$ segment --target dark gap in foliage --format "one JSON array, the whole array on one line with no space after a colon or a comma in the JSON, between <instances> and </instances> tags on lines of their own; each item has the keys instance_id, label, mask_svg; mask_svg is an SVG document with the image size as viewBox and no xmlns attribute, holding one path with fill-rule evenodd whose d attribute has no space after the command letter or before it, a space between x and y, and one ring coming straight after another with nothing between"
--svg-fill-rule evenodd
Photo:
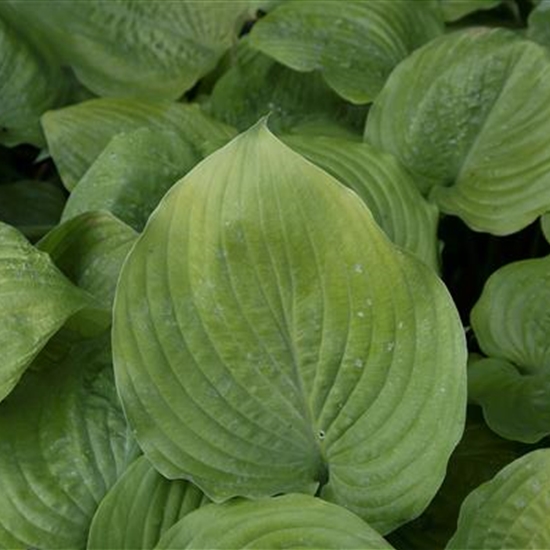
<instances>
[{"instance_id":1,"label":"dark gap in foliage","mask_svg":"<svg viewBox=\"0 0 550 550\"><path fill-rule=\"evenodd\" d=\"M501 237L473 231L457 217L445 216L440 222L439 237L444 243L442 255L442 277L454 299L464 325L469 325L470 312L480 295L487 278L499 268L511 262L550 255L550 246L546 241L541 231L539 219L521 231L509 236Z\"/></svg>"}]
</instances>

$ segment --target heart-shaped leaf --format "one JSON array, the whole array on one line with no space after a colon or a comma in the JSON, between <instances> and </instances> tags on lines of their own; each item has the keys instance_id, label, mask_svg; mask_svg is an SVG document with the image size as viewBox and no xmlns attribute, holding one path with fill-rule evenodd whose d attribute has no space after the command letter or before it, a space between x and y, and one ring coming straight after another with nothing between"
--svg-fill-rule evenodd
<instances>
[{"instance_id":1,"label":"heart-shaped leaf","mask_svg":"<svg viewBox=\"0 0 550 550\"><path fill-rule=\"evenodd\" d=\"M155 548L168 550L187 549L230 549L253 548L259 549L274 548L320 548L327 549L360 548L364 550L378 550L391 549L390 545L375 531L359 518L343 508L306 495L293 494L270 499L262 499L258 501L237 500L222 504L210 504L185 517L166 533Z\"/></svg>"},{"instance_id":2,"label":"heart-shaped leaf","mask_svg":"<svg viewBox=\"0 0 550 550\"><path fill-rule=\"evenodd\" d=\"M252 46L291 68L303 72L320 71L328 85L346 100L359 104L371 102L380 91L393 68L412 51L443 32L443 24L436 1L427 0L379 2L367 0L342 0L338 2L322 0L304 2L299 0L283 2L254 26L250 37Z\"/></svg>"},{"instance_id":3,"label":"heart-shaped leaf","mask_svg":"<svg viewBox=\"0 0 550 550\"><path fill-rule=\"evenodd\" d=\"M93 519L90 529L87 550L150 550L154 548L162 535L166 531L182 518L199 507L209 502L206 496L196 487L188 482L179 480L171 481L163 477L154 469L146 458L142 456L137 459L124 473L103 499Z\"/></svg>"},{"instance_id":4,"label":"heart-shaped leaf","mask_svg":"<svg viewBox=\"0 0 550 550\"><path fill-rule=\"evenodd\" d=\"M450 550L536 550L550 547L550 524L548 520L550 513L550 449L540 449L523 456L504 468L489 482L482 485L467 497L461 509L457 530L446 548Z\"/></svg>"},{"instance_id":5,"label":"heart-shaped leaf","mask_svg":"<svg viewBox=\"0 0 550 550\"><path fill-rule=\"evenodd\" d=\"M59 357L56 348L48 346L38 357L18 386L0 406L0 547L12 549L43 548L84 548L91 519L99 503L107 491L135 457L138 451L121 411L114 384L108 333L100 337L75 343Z\"/></svg>"},{"instance_id":6,"label":"heart-shaped leaf","mask_svg":"<svg viewBox=\"0 0 550 550\"><path fill-rule=\"evenodd\" d=\"M545 100L550 93L550 57L544 48L505 29L471 28L439 37L418 50L395 69L370 112L365 136L372 144L392 153L411 171L420 187L444 212L457 215L473 229L500 235L516 232L550 209L550 103Z\"/></svg>"},{"instance_id":7,"label":"heart-shaped leaf","mask_svg":"<svg viewBox=\"0 0 550 550\"><path fill-rule=\"evenodd\" d=\"M148 458L166 477L192 480L217 502L237 495L259 497L285 492L320 492L324 497L355 511L383 532L421 513L442 481L448 457L462 432L465 404L465 343L457 312L443 285L426 265L393 246L378 227L363 202L331 176L285 146L260 123L202 162L170 190L150 219L123 267L115 301L113 342L117 383L126 413Z\"/></svg>"},{"instance_id":8,"label":"heart-shaped leaf","mask_svg":"<svg viewBox=\"0 0 550 550\"><path fill-rule=\"evenodd\" d=\"M550 324L548 314L548 305L550 298L550 256L508 264L498 270L489 278L478 301L471 312L471 324L482 351L490 357L473 361L469 368L469 398L482 406L488 425L503 437L530 443L536 442L550 433Z\"/></svg>"},{"instance_id":9,"label":"heart-shaped leaf","mask_svg":"<svg viewBox=\"0 0 550 550\"><path fill-rule=\"evenodd\" d=\"M173 132L196 148L201 154L207 154L233 137L236 133L233 129L209 117L200 110L199 106L165 101L143 101L131 99L118 99L105 98L91 100L57 110L48 112L41 118L49 149L62 179L67 189L72 190L88 169L117 133L132 131L145 126L151 129L166 132Z\"/></svg>"}]
</instances>

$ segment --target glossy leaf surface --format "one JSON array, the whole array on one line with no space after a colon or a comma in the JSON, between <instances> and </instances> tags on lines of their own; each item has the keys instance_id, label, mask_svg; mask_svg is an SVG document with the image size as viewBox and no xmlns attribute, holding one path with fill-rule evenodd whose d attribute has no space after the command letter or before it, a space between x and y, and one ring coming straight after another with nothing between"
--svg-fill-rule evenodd
<instances>
[{"instance_id":1,"label":"glossy leaf surface","mask_svg":"<svg viewBox=\"0 0 550 550\"><path fill-rule=\"evenodd\" d=\"M285 492L313 493L322 486L321 496L354 510L383 532L420 513L443 479L446 462L462 431L465 405L464 337L457 313L443 285L426 265L394 247L380 230L362 201L330 176L282 144L260 123L202 162L167 194L153 215L125 263L117 291L113 329L116 378L123 405L143 450L158 470L168 477L192 480L217 502L237 495L258 497Z\"/></svg>"}]
</instances>

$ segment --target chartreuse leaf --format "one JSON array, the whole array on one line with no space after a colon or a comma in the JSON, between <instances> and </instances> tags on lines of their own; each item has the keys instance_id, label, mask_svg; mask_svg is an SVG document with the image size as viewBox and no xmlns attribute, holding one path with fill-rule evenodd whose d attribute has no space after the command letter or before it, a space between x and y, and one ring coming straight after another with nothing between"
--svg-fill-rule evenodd
<instances>
[{"instance_id":1,"label":"chartreuse leaf","mask_svg":"<svg viewBox=\"0 0 550 550\"><path fill-rule=\"evenodd\" d=\"M0 110L0 144L12 146L22 143L31 143L38 146L43 145L44 139L40 126L40 116L47 110L59 105L63 100L66 90L60 69L21 36L0 16L0 51L2 55L2 61L0 65L0 102L2 106Z\"/></svg>"},{"instance_id":2,"label":"chartreuse leaf","mask_svg":"<svg viewBox=\"0 0 550 550\"><path fill-rule=\"evenodd\" d=\"M0 547L12 549L41 548L84 548L91 519L100 501L138 452L119 405L113 380L109 334L100 337L79 342L68 349L63 357L48 358L48 347L41 353L20 383L0 407L0 523Z\"/></svg>"},{"instance_id":3,"label":"chartreuse leaf","mask_svg":"<svg viewBox=\"0 0 550 550\"><path fill-rule=\"evenodd\" d=\"M443 285L424 263L394 247L380 230L363 202L339 182L278 141L261 122L201 163L170 190L152 216L124 264L115 299L113 334L116 380L127 416L146 455L164 476L191 480L217 502L236 496L259 497L286 492L315 493L355 511L383 533L420 513L440 485L449 455L459 439L463 426L465 402L465 349L463 331L452 302Z\"/></svg>"},{"instance_id":4,"label":"chartreuse leaf","mask_svg":"<svg viewBox=\"0 0 550 550\"><path fill-rule=\"evenodd\" d=\"M297 494L283 496L252 501L242 500L231 501L224 504L213 504L203 507L182 519L162 537L155 549L230 549L253 548L261 549L306 548L322 548L327 549L356 548L376 550L391 549L390 545L372 528L346 509L310 496Z\"/></svg>"},{"instance_id":5,"label":"chartreuse leaf","mask_svg":"<svg viewBox=\"0 0 550 550\"><path fill-rule=\"evenodd\" d=\"M217 82L209 99L209 111L216 117L241 130L247 129L263 115L270 114L270 128L280 132L290 132L294 128L304 124L319 121L335 126L337 131L360 134L366 115L365 108L350 105L328 87L319 73L307 74L290 69L258 51L251 49L248 44L248 40L242 39L239 44L235 62Z\"/></svg>"},{"instance_id":6,"label":"chartreuse leaf","mask_svg":"<svg viewBox=\"0 0 550 550\"><path fill-rule=\"evenodd\" d=\"M235 40L248 11L247 2L199 2L188 0L167 3L162 1L138 2L127 0L106 3L100 0L88 0L84 3L39 1L27 2L6 0L4 9L17 25L26 25L41 35L64 63L71 66L80 81L98 95L145 97L164 99L177 99L215 66L219 59Z\"/></svg>"},{"instance_id":7,"label":"chartreuse leaf","mask_svg":"<svg viewBox=\"0 0 550 550\"><path fill-rule=\"evenodd\" d=\"M440 4L445 21L454 21L479 10L489 10L501 4L503 0L440 0Z\"/></svg>"},{"instance_id":8,"label":"chartreuse leaf","mask_svg":"<svg viewBox=\"0 0 550 550\"><path fill-rule=\"evenodd\" d=\"M102 98L88 101L46 113L41 119L50 151L65 186L71 191L76 184L115 135L122 132L129 132L145 126L153 130L172 132L195 147L201 154L207 154L233 137L235 133L233 129L211 118L202 112L198 106L165 101L148 101L129 99Z\"/></svg>"},{"instance_id":9,"label":"chartreuse leaf","mask_svg":"<svg viewBox=\"0 0 550 550\"><path fill-rule=\"evenodd\" d=\"M137 237L137 232L107 212L96 211L82 214L56 227L38 243L38 247L49 254L55 263L72 282L94 296L105 309L111 310L119 272L123 262Z\"/></svg>"},{"instance_id":10,"label":"chartreuse leaf","mask_svg":"<svg viewBox=\"0 0 550 550\"><path fill-rule=\"evenodd\" d=\"M329 173L357 193L370 209L375 220L393 242L413 253L435 269L438 269L438 246L437 235L438 209L422 197L410 176L391 155L378 151L366 143L354 143L344 139L318 137L291 136L283 138L285 143Z\"/></svg>"},{"instance_id":11,"label":"chartreuse leaf","mask_svg":"<svg viewBox=\"0 0 550 550\"><path fill-rule=\"evenodd\" d=\"M2 323L0 327L0 348L2 352L2 359L0 365L0 400L4 399L14 387L33 359L45 345L52 335L60 329L69 318L92 303L94 299L74 286L55 266L48 255L35 249L16 229L0 222L0 310L2 314Z\"/></svg>"},{"instance_id":12,"label":"chartreuse leaf","mask_svg":"<svg viewBox=\"0 0 550 550\"><path fill-rule=\"evenodd\" d=\"M509 264L499 269L489 278L478 301L471 312L471 324L481 348L488 357L474 361L469 368L469 395L472 401L482 406L489 426L503 437L533 443L550 434L550 323L547 306L550 299L550 256L544 258L532 259Z\"/></svg>"},{"instance_id":13,"label":"chartreuse leaf","mask_svg":"<svg viewBox=\"0 0 550 550\"><path fill-rule=\"evenodd\" d=\"M550 47L550 30L549 26L550 20L550 3L548 0L544 0L534 7L529 16L528 21L528 25L527 36L531 39L547 47Z\"/></svg>"},{"instance_id":14,"label":"chartreuse leaf","mask_svg":"<svg viewBox=\"0 0 550 550\"><path fill-rule=\"evenodd\" d=\"M550 57L544 48L505 29L471 28L438 38L412 54L392 74L369 114L365 134L368 141L398 157L416 178L421 188L444 212L457 215L473 229L499 235L512 233L524 227L550 208L550 150L547 146L550 134L550 104L542 99L550 95Z\"/></svg>"},{"instance_id":15,"label":"chartreuse leaf","mask_svg":"<svg viewBox=\"0 0 550 550\"><path fill-rule=\"evenodd\" d=\"M389 2L373 2L369 0L304 2L295 0L282 3L254 26L250 36L252 46L291 68L303 72L320 71L327 84L346 100L359 104L369 103L377 96L394 67L412 51L443 32L443 25L437 1L427 0L393 0Z\"/></svg>"},{"instance_id":16,"label":"chartreuse leaf","mask_svg":"<svg viewBox=\"0 0 550 550\"><path fill-rule=\"evenodd\" d=\"M209 502L208 498L196 487L187 481L166 479L155 470L146 458L141 456L131 465L107 494L99 506L91 524L87 546L87 550L151 550L156 546L162 534L175 524L179 520L197 508Z\"/></svg>"},{"instance_id":17,"label":"chartreuse leaf","mask_svg":"<svg viewBox=\"0 0 550 550\"><path fill-rule=\"evenodd\" d=\"M548 520L550 513L550 502L548 496L550 489L550 449L541 449L532 452L518 459L503 469L490 481L482 485L467 497L461 509L457 530L446 549L497 550L536 550L550 547L550 524Z\"/></svg>"},{"instance_id":18,"label":"chartreuse leaf","mask_svg":"<svg viewBox=\"0 0 550 550\"><path fill-rule=\"evenodd\" d=\"M171 185L191 169L200 159L199 153L188 142L174 133L142 127L136 130L115 135L94 162L73 190L67 203L62 217L64 221L84 212L96 210L107 210L140 232L151 212Z\"/></svg>"},{"instance_id":19,"label":"chartreuse leaf","mask_svg":"<svg viewBox=\"0 0 550 550\"><path fill-rule=\"evenodd\" d=\"M477 488L480 484L490 480L500 469L512 462L526 452L526 445L500 438L486 426L481 414L477 414L478 407L472 407L468 412L468 419L462 439L451 456L444 482L429 506L419 518L403 526L391 534L388 539L396 548L406 550L439 550L444 547L455 531L461 504L471 491Z\"/></svg>"},{"instance_id":20,"label":"chartreuse leaf","mask_svg":"<svg viewBox=\"0 0 550 550\"><path fill-rule=\"evenodd\" d=\"M0 220L17 228L29 239L35 240L41 237L54 226L58 223L65 204L66 198L62 190L54 184L38 181L24 180L0 185Z\"/></svg>"}]
</instances>

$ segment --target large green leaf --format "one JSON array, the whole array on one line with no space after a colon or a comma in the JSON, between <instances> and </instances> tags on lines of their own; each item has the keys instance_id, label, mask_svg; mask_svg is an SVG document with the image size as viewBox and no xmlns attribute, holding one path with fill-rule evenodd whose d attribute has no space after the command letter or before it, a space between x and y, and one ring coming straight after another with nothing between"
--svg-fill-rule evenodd
<instances>
[{"instance_id":1,"label":"large green leaf","mask_svg":"<svg viewBox=\"0 0 550 550\"><path fill-rule=\"evenodd\" d=\"M144 127L136 130L115 135L74 188L67 203L62 217L64 221L84 212L99 210L107 210L140 232L151 212L171 185L191 169L200 159L198 152L186 141L173 132L154 130Z\"/></svg>"},{"instance_id":2,"label":"large green leaf","mask_svg":"<svg viewBox=\"0 0 550 550\"><path fill-rule=\"evenodd\" d=\"M62 190L54 184L38 181L24 180L0 185L0 220L16 227L29 239L35 240L41 237L54 226L58 223L65 204L66 198Z\"/></svg>"},{"instance_id":3,"label":"large green leaf","mask_svg":"<svg viewBox=\"0 0 550 550\"><path fill-rule=\"evenodd\" d=\"M161 99L177 99L215 66L218 60L235 40L248 11L247 3L242 1L218 2L183 0L176 2L123 0L115 2L105 2L101 0L87 0L83 2L65 2L4 0L2 10L15 26L26 26L48 43L62 62L72 67L78 79L98 95L145 97Z\"/></svg>"},{"instance_id":4,"label":"large green leaf","mask_svg":"<svg viewBox=\"0 0 550 550\"><path fill-rule=\"evenodd\" d=\"M348 140L335 138L293 136L283 138L286 144L328 172L358 194L371 210L375 220L393 242L411 252L434 268L438 268L438 244L437 235L438 209L422 197L410 176L391 155L378 151L366 143L353 143Z\"/></svg>"},{"instance_id":5,"label":"large green leaf","mask_svg":"<svg viewBox=\"0 0 550 550\"><path fill-rule=\"evenodd\" d=\"M72 282L95 297L102 306L109 311L111 310L117 281L121 266L137 236L134 230L107 212L89 212L80 215L56 227L38 243L37 247L48 253L55 263Z\"/></svg>"},{"instance_id":6,"label":"large green leaf","mask_svg":"<svg viewBox=\"0 0 550 550\"><path fill-rule=\"evenodd\" d=\"M550 449L541 449L530 453L518 459L506 467L489 482L484 484L469 495L461 508L457 531L447 546L448 550L537 550L550 548L550 501L548 497L550 490Z\"/></svg>"},{"instance_id":7,"label":"large green leaf","mask_svg":"<svg viewBox=\"0 0 550 550\"><path fill-rule=\"evenodd\" d=\"M92 298L74 286L54 265L48 255L35 249L17 230L0 222L0 310L2 314L2 322L0 328L0 347L2 354L0 365L0 400L6 397L16 384L28 366L54 333L58 331L69 318L92 303Z\"/></svg>"},{"instance_id":8,"label":"large green leaf","mask_svg":"<svg viewBox=\"0 0 550 550\"><path fill-rule=\"evenodd\" d=\"M316 492L355 511L383 532L421 513L442 481L447 460L462 431L465 405L465 348L462 328L450 296L428 266L391 245L361 200L326 173L284 145L260 123L203 162L170 190L150 219L123 267L115 301L113 333L116 379L125 410L146 455L164 476L192 480L217 502L237 495L257 497L286 492Z\"/></svg>"},{"instance_id":9,"label":"large green leaf","mask_svg":"<svg viewBox=\"0 0 550 550\"><path fill-rule=\"evenodd\" d=\"M550 256L508 264L500 269L489 278L478 301L471 312L471 324L483 353L491 357L474 361L469 368L469 398L482 406L489 426L502 436L524 442L535 442L550 434L550 320L548 314L548 305L550 298Z\"/></svg>"},{"instance_id":10,"label":"large green leaf","mask_svg":"<svg viewBox=\"0 0 550 550\"><path fill-rule=\"evenodd\" d=\"M142 456L137 459L126 471L103 499L93 519L90 529L87 550L151 550L156 546L162 534L175 524L179 520L197 508L209 502L206 496L196 487L187 481L175 480L167 480L154 469L146 458Z\"/></svg>"},{"instance_id":11,"label":"large green leaf","mask_svg":"<svg viewBox=\"0 0 550 550\"><path fill-rule=\"evenodd\" d=\"M365 550L381 550L392 548L380 535L359 518L343 508L306 495L293 494L270 499L256 501L237 500L223 504L211 504L200 509L181 520L163 536L156 549L229 549L233 550L248 548L264 549L305 548L320 548L327 549L358 548Z\"/></svg>"},{"instance_id":12,"label":"large green leaf","mask_svg":"<svg viewBox=\"0 0 550 550\"><path fill-rule=\"evenodd\" d=\"M435 0L393 0L389 2L379 2L367 0L307 1L294 0L284 2L256 24L251 33L251 45L261 51L293 69L304 72L320 71L328 85L344 98L354 103L361 104L370 102L378 95L392 69L412 51L443 32L443 23Z\"/></svg>"},{"instance_id":13,"label":"large green leaf","mask_svg":"<svg viewBox=\"0 0 550 550\"><path fill-rule=\"evenodd\" d=\"M419 518L405 525L390 535L388 539L396 548L406 550L442 550L455 531L461 504L471 491L477 488L480 484L490 480L499 470L524 454L529 448L525 445L500 438L487 427L477 407L472 407L468 412L468 419L463 437L451 457L444 482L429 506Z\"/></svg>"},{"instance_id":14,"label":"large green leaf","mask_svg":"<svg viewBox=\"0 0 550 550\"><path fill-rule=\"evenodd\" d=\"M49 548L53 549L84 548L90 522L97 506L107 491L135 457L137 449L118 403L113 378L108 333L101 337L76 343L61 357L52 358L47 347L16 388L0 406L0 547L6 549Z\"/></svg>"},{"instance_id":15,"label":"large green leaf","mask_svg":"<svg viewBox=\"0 0 550 550\"><path fill-rule=\"evenodd\" d=\"M64 99L66 89L60 68L39 52L19 34L0 16L0 49L2 60L0 67L0 144L12 146L22 143L30 143L40 146L45 142L40 126L40 117L46 110L58 106Z\"/></svg>"},{"instance_id":16,"label":"large green leaf","mask_svg":"<svg viewBox=\"0 0 550 550\"><path fill-rule=\"evenodd\" d=\"M422 190L445 212L457 215L473 229L500 235L512 233L526 226L550 208L550 103L544 99L550 94L550 57L544 48L505 29L471 28L438 38L415 52L394 71L370 112L366 128L366 138L373 144L394 154L413 174Z\"/></svg>"},{"instance_id":17,"label":"large green leaf","mask_svg":"<svg viewBox=\"0 0 550 550\"><path fill-rule=\"evenodd\" d=\"M50 152L66 187L71 190L114 136L119 133L132 131L144 126L160 131L173 132L197 148L200 153L207 154L235 135L234 130L204 114L198 106L172 102L104 98L91 100L47 113L41 118Z\"/></svg>"},{"instance_id":18,"label":"large green leaf","mask_svg":"<svg viewBox=\"0 0 550 550\"><path fill-rule=\"evenodd\" d=\"M241 130L247 129L262 116L270 114L270 126L274 131L289 132L295 127L315 121L322 121L326 123L360 135L366 116L366 108L353 106L343 100L327 86L319 73L306 74L292 70L260 52L249 48L247 39L242 39L235 54L236 61L217 82L208 103L210 113Z\"/></svg>"}]
</instances>

